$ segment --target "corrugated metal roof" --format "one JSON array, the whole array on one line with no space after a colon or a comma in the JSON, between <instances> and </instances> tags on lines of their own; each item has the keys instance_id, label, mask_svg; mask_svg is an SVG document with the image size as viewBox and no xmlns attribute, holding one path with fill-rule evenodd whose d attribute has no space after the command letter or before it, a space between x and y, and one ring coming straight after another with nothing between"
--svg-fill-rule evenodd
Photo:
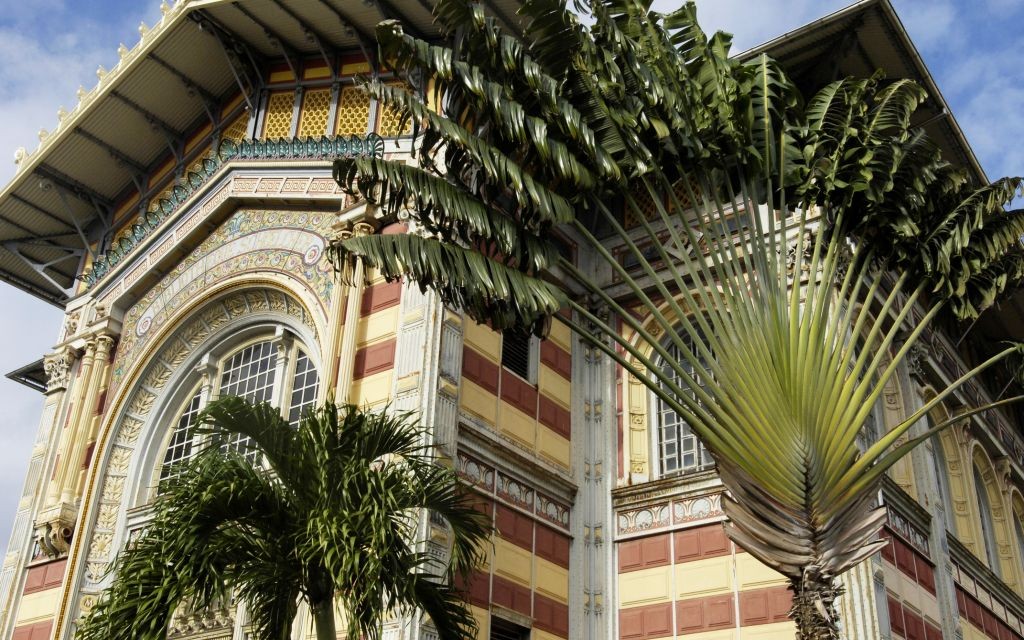
<instances>
[{"instance_id":1,"label":"corrugated metal roof","mask_svg":"<svg viewBox=\"0 0 1024 640\"><path fill-rule=\"evenodd\" d=\"M123 50L120 64L101 76L98 86L82 94L80 102L34 152L22 156L16 177L0 192L0 278L61 307L70 298L81 255L90 250L76 224L92 243L104 236L116 201L135 194L134 178L141 167L151 174L167 156L170 146L181 147L177 135L188 135L208 121L202 94L214 95L223 105L239 89L229 57L244 65L263 65L284 55L319 56L321 47L331 53L373 48L369 42L377 23L387 17L400 17L429 37L438 33L428 13L429 0L180 0L129 50ZM934 97L935 107L922 118L942 113L945 105L887 0L868 0L764 45L756 51L768 51L792 68L814 70L816 62L828 58L841 33L855 33L839 62L841 73L868 74L874 65L885 67L890 75L922 78ZM952 154L970 165L973 157L951 116L929 123ZM515 15L520 0L484 0L484 5L511 29L521 29L523 20ZM198 89L189 91L179 74Z\"/></svg>"},{"instance_id":2,"label":"corrugated metal roof","mask_svg":"<svg viewBox=\"0 0 1024 640\"><path fill-rule=\"evenodd\" d=\"M746 60L764 52L779 61L807 94L836 79L847 76L867 77L879 70L883 70L887 78L911 78L928 90L929 98L914 115L915 124L923 125L931 138L941 147L947 159L970 170L979 182L988 182L984 172L963 135L945 100L899 19L889 0L864 0L738 55Z\"/></svg>"},{"instance_id":3,"label":"corrugated metal roof","mask_svg":"<svg viewBox=\"0 0 1024 640\"><path fill-rule=\"evenodd\" d=\"M263 65L286 54L306 57L372 48L369 41L378 22L387 17L402 17L427 36L436 35L426 0L241 0L181 0L168 9L159 24L142 31L142 40L131 49L120 50L121 61L113 70L98 73L100 84L80 95L80 102L31 153L20 152L19 172L0 193L0 278L61 307L70 297L81 254L90 250L76 223L93 244L102 238L116 201L133 195L137 176L154 172L173 146L180 150L180 136L187 136L208 121L204 97L215 97L219 108L240 89L229 59L233 57L243 65ZM517 7L516 0L503 0L501 10Z\"/></svg>"}]
</instances>

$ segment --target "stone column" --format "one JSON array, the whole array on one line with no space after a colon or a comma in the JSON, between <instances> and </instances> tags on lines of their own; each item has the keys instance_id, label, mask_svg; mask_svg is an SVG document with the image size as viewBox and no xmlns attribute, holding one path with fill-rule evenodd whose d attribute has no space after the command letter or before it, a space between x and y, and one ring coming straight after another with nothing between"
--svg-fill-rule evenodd
<instances>
[{"instance_id":1,"label":"stone column","mask_svg":"<svg viewBox=\"0 0 1024 640\"><path fill-rule=\"evenodd\" d=\"M346 287L346 295L343 320L338 328L341 332L338 356L338 370L335 387L335 397L340 404L351 401L350 394L353 379L357 332L362 297L366 276L363 261L357 257L351 267L352 271L350 283ZM342 230L339 234L340 239L370 235L376 230L369 222L361 221L353 224L352 230Z\"/></svg>"}]
</instances>

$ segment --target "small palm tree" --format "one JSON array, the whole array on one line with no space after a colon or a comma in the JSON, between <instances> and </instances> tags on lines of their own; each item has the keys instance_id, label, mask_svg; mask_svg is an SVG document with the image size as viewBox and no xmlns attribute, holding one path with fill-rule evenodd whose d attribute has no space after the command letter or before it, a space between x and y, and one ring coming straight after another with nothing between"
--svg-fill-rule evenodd
<instances>
[{"instance_id":1,"label":"small palm tree","mask_svg":"<svg viewBox=\"0 0 1024 640\"><path fill-rule=\"evenodd\" d=\"M161 489L152 519L142 536L126 548L118 559L114 581L77 631L78 640L163 640L173 611L179 606L206 607L233 594L246 603L255 639L278 640L288 639L300 601L310 606L318 640L335 639L335 603L345 612L350 638L379 638L384 615L418 610L430 617L442 639L461 640L473 637L474 621L451 578L469 572L478 560L478 547L489 536L489 522L473 507L452 468L437 463L410 416L367 412L330 403L304 416L296 430L272 406L230 397L214 401L203 414L212 443ZM416 538L418 515L424 509L446 521L452 543L450 566L439 570ZM253 463L244 453L223 452L217 443L229 434L247 435L266 464Z\"/></svg>"},{"instance_id":2,"label":"small palm tree","mask_svg":"<svg viewBox=\"0 0 1024 640\"><path fill-rule=\"evenodd\" d=\"M356 255L390 279L404 278L439 291L444 301L499 329L524 328L543 334L551 322L562 322L644 384L684 419L713 455L726 490L729 537L791 582L798 638L837 638L836 577L874 552L886 512L873 503L883 473L926 436L896 445L924 415L963 382L1018 350L1011 345L977 367L862 452L857 439L887 381L934 318L948 309L958 318L974 317L1022 278L1024 216L1002 208L1022 186L1018 178L978 186L948 164L910 118L926 95L914 82L846 79L829 85L806 102L776 63L764 56L745 64L728 57L729 36L706 36L698 26L693 2L667 15L652 12L649 0L593 0L578 7L591 15L583 22L559 0L529 0L520 11L526 24L523 39L511 37L469 0L438 0L436 19L454 38L450 47L415 40L393 22L377 27L383 56L407 81L407 88L370 82L368 93L406 113L421 130L415 166L396 159L364 158L337 161L334 176L342 186L414 221L414 234L354 237L332 248L338 261ZM589 259L578 265L560 253L553 234L557 229L579 244ZM444 111L433 111L426 91L436 91Z\"/></svg>"}]
</instances>

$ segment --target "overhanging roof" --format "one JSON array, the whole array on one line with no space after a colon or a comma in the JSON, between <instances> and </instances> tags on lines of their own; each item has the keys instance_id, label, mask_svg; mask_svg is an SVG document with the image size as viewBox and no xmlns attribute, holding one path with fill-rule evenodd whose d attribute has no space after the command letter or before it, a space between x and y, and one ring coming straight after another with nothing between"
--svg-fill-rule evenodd
<instances>
[{"instance_id":1,"label":"overhanging roof","mask_svg":"<svg viewBox=\"0 0 1024 640\"><path fill-rule=\"evenodd\" d=\"M79 92L79 104L69 112L59 112L56 129L40 133L40 147L33 152L17 151L18 172L0 194L0 279L60 307L73 295L75 280L89 246L109 230L112 213L119 201L149 187L144 181L172 153L181 155L186 138L207 123L240 90L252 101L263 81L267 62L314 57L332 59L339 51L375 52L373 33L378 22L390 18L400 19L410 34L430 38L440 34L431 17L432 0L181 0L166 9L160 22L152 27L140 26L141 40L132 49L119 48L120 62L111 71L98 70L99 83L92 90ZM518 0L485 0L484 4L505 26L518 31Z\"/></svg>"},{"instance_id":2,"label":"overhanging roof","mask_svg":"<svg viewBox=\"0 0 1024 640\"><path fill-rule=\"evenodd\" d=\"M739 59L750 59L764 52L778 61L807 95L834 80L847 76L866 77L881 69L889 79L908 78L917 82L928 92L928 99L913 115L913 124L925 127L930 138L938 144L949 161L968 170L979 183L987 182L986 176L934 80L889 0L863 0L740 54Z\"/></svg>"}]
</instances>

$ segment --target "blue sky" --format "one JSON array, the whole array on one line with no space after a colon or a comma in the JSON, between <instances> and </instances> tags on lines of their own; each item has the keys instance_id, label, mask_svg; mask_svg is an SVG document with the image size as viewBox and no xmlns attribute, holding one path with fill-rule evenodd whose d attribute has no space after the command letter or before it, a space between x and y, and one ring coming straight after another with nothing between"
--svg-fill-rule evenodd
<instances>
[{"instance_id":1,"label":"blue sky","mask_svg":"<svg viewBox=\"0 0 1024 640\"><path fill-rule=\"evenodd\" d=\"M1024 13L1024 0L894 0L894 5L989 176L1024 175L1024 37L1020 27ZM94 86L97 66L112 67L117 61L116 47L122 42L131 47L137 40L140 20L152 25L160 18L159 3L121 0L0 0L0 119L0 157L12 158L16 147L35 148L39 128L53 129L58 106L74 107L76 88ZM744 50L847 5L847 0L698 0L699 14L706 29L722 29L735 34L734 51ZM42 404L42 396L0 377L0 542L0 548L6 546ZM57 309L0 283L0 374L40 358L53 344L61 317ZM13 161L0 162L0 183L5 183L14 173ZM656 0L656 7L666 11L676 4L667 0Z\"/></svg>"}]
</instances>

